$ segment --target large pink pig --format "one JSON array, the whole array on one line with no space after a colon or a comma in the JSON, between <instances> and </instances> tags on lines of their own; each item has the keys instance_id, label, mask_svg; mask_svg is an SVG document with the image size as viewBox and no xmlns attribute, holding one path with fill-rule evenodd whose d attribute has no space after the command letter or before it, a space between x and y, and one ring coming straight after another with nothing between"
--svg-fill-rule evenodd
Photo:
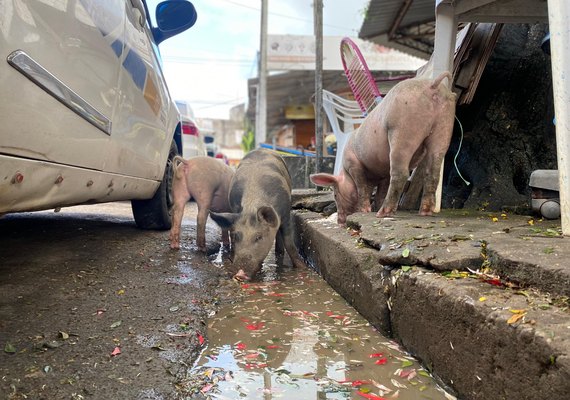
<instances>
[{"instance_id":1,"label":"large pink pig","mask_svg":"<svg viewBox=\"0 0 570 400\"><path fill-rule=\"evenodd\" d=\"M185 205L190 199L194 199L198 205L197 226L197 246L200 251L206 251L205 229L210 210L218 212L226 212L230 210L228 198L229 185L234 173L233 169L217 159L203 156L194 157L186 160L178 156L173 159L176 166L172 187L173 205L173 220L170 235L171 248L176 249L180 248L180 229ZM227 229L222 229L222 237L224 245L229 245L229 233Z\"/></svg>"},{"instance_id":2,"label":"large pink pig","mask_svg":"<svg viewBox=\"0 0 570 400\"><path fill-rule=\"evenodd\" d=\"M435 195L443 159L448 149L453 129L455 110L455 96L442 81L445 77L451 80L450 72L445 72L433 80L414 78L403 81L396 85L366 118L360 127L350 138L346 145L343 157L343 168L338 176L323 173L311 175L311 181L318 186L333 186L338 215L338 224L345 224L347 216L356 212L371 212L370 198L374 187L377 187L376 199L378 204L380 200L384 200L377 214L378 217L392 215L397 209L398 203L411 170L416 167L423 158L427 157L421 204L419 214L424 215L431 215L435 207Z\"/></svg>"}]
</instances>

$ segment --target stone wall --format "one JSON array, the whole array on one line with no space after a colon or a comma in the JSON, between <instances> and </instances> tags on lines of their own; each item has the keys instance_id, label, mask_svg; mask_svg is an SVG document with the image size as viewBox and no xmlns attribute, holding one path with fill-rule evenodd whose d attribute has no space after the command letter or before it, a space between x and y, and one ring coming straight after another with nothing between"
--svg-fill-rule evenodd
<instances>
[{"instance_id":1,"label":"stone wall","mask_svg":"<svg viewBox=\"0 0 570 400\"><path fill-rule=\"evenodd\" d=\"M282 156L287 166L292 179L293 189L297 189L310 188L315 186L310 181L309 176L316 172L316 158L307 156ZM322 158L322 163L320 172L332 173L334 166L334 157L327 156Z\"/></svg>"}]
</instances>

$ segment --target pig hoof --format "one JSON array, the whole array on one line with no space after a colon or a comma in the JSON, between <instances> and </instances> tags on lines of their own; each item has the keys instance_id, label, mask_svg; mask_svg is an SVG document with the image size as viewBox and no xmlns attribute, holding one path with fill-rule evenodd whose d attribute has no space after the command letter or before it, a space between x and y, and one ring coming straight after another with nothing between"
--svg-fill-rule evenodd
<instances>
[{"instance_id":1,"label":"pig hoof","mask_svg":"<svg viewBox=\"0 0 570 400\"><path fill-rule=\"evenodd\" d=\"M302 259L298 258L294 260L292 260L293 267L298 268L308 267L307 266L307 265Z\"/></svg>"},{"instance_id":2,"label":"pig hoof","mask_svg":"<svg viewBox=\"0 0 570 400\"><path fill-rule=\"evenodd\" d=\"M243 270L239 270L233 277L236 281L241 282L245 281L249 281L250 279L247 275Z\"/></svg>"},{"instance_id":3,"label":"pig hoof","mask_svg":"<svg viewBox=\"0 0 570 400\"><path fill-rule=\"evenodd\" d=\"M171 243L170 246L171 249L175 250L179 250L180 248L180 247L179 243Z\"/></svg>"},{"instance_id":4,"label":"pig hoof","mask_svg":"<svg viewBox=\"0 0 570 400\"><path fill-rule=\"evenodd\" d=\"M378 211L376 215L377 218L389 217L393 216L393 212L384 210L382 210L382 209Z\"/></svg>"}]
</instances>

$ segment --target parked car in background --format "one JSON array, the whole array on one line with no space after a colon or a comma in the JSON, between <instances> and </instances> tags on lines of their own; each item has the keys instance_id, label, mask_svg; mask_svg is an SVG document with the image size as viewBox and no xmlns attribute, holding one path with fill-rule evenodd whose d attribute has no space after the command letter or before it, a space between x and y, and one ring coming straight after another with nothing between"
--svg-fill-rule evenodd
<instances>
[{"instance_id":1,"label":"parked car in background","mask_svg":"<svg viewBox=\"0 0 570 400\"><path fill-rule=\"evenodd\" d=\"M176 100L176 105L180 113L181 121L181 131L180 142L178 145L181 150L182 157L186 159L196 156L206 156L207 154L203 136L195 121L193 111L190 105L186 101L180 100Z\"/></svg>"},{"instance_id":2,"label":"parked car in background","mask_svg":"<svg viewBox=\"0 0 570 400\"><path fill-rule=\"evenodd\" d=\"M162 71L157 44L193 26L197 16L193 4L185 0L169 0L160 2L156 8L156 27L151 21L146 0L114 0L48 1L20 0L0 3L0 116L0 213L31 211L89 203L131 200L135 221L140 228L167 229L171 226L170 208L171 204L172 159L180 150L176 144L181 134L180 115L170 96Z\"/></svg>"},{"instance_id":3,"label":"parked car in background","mask_svg":"<svg viewBox=\"0 0 570 400\"><path fill-rule=\"evenodd\" d=\"M213 157L218 153L218 147L215 141L215 137L211 134L208 134L204 135L204 140L206 148L207 154L208 156Z\"/></svg>"}]
</instances>

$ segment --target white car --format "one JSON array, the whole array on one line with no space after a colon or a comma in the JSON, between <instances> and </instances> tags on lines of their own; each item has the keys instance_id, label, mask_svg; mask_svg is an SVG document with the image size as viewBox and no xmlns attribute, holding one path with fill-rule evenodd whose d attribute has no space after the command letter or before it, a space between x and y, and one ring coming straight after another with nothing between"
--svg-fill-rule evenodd
<instances>
[{"instance_id":1,"label":"white car","mask_svg":"<svg viewBox=\"0 0 570 400\"><path fill-rule=\"evenodd\" d=\"M186 101L180 100L176 100L175 102L181 117L181 144L182 156L186 159L197 156L206 156L207 153L202 134L200 129L195 121L193 111L191 107Z\"/></svg>"},{"instance_id":2,"label":"white car","mask_svg":"<svg viewBox=\"0 0 570 400\"><path fill-rule=\"evenodd\" d=\"M162 72L157 44L191 27L197 19L193 4L185 0L171 0L160 2L156 9L156 26L152 25L146 0L83 0L69 1L19 0L0 2L0 116L0 214L47 209L80 204L131 200L134 217L139 228L168 229L171 223L170 209L171 201L170 189L172 173L171 160L178 152L181 130L179 113L169 94Z\"/></svg>"}]
</instances>

